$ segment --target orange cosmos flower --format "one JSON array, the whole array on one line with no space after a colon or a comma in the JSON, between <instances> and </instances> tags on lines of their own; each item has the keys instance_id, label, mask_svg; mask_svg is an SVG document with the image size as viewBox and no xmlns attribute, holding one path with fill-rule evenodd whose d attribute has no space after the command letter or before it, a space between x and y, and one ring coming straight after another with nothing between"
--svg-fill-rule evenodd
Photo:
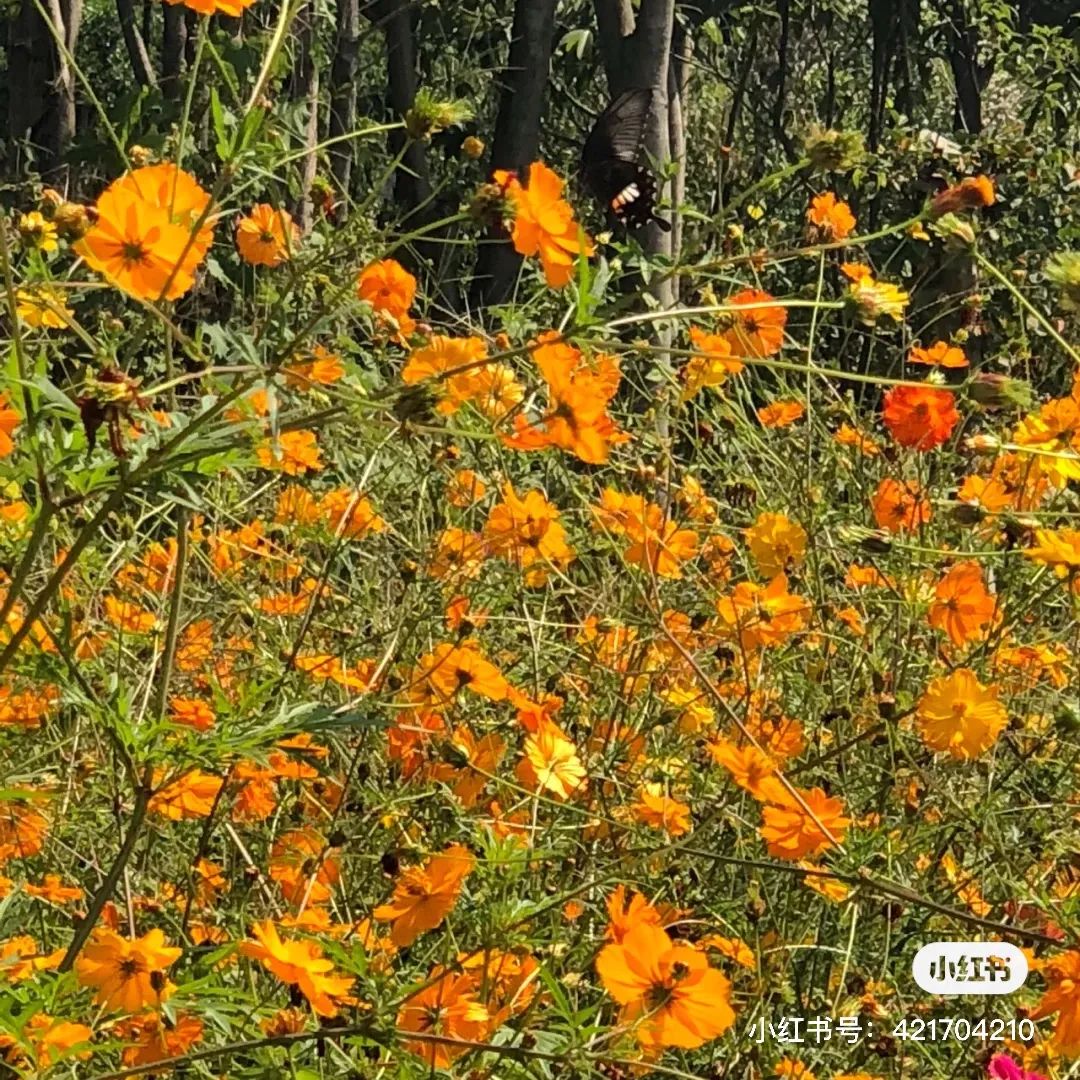
<instances>
[{"instance_id":1,"label":"orange cosmos flower","mask_svg":"<svg viewBox=\"0 0 1080 1080\"><path fill-rule=\"evenodd\" d=\"M167 1020L155 1011L127 1019L117 1029L127 1040L138 1040L123 1050L122 1061L125 1068L155 1064L166 1059L183 1055L202 1039L204 1027L201 1019L190 1014L181 1013L174 1019Z\"/></svg>"},{"instance_id":2,"label":"orange cosmos flower","mask_svg":"<svg viewBox=\"0 0 1080 1080\"><path fill-rule=\"evenodd\" d=\"M575 257L580 254L590 257L594 251L594 245L588 235L580 232L571 207L562 197L564 183L553 171L541 162L535 162L530 166L527 185L523 186L514 174L504 170L495 170L494 179L505 191L514 209L514 219L511 236L516 252L527 257L539 255L547 283L551 288L561 288L567 284L573 273Z\"/></svg>"},{"instance_id":3,"label":"orange cosmos flower","mask_svg":"<svg viewBox=\"0 0 1080 1080\"><path fill-rule=\"evenodd\" d=\"M339 1001L348 994L354 981L351 977L338 975L334 970L332 962L324 957L321 949L315 942L306 940L282 940L272 920L253 925L252 936L255 940L242 942L239 949L243 955L258 960L264 968L288 985L297 987L318 1015L328 1017L337 1015Z\"/></svg>"},{"instance_id":4,"label":"orange cosmos flower","mask_svg":"<svg viewBox=\"0 0 1080 1080\"><path fill-rule=\"evenodd\" d=\"M543 417L532 423L521 413L515 417L513 434L503 436L504 444L520 450L534 450L555 447L566 450L587 463L598 464L606 461L612 444L625 442L627 438L607 413L607 406L616 393L621 378L618 359L605 354L587 357L579 349L558 340L558 334L552 331L541 335L533 352L534 359L548 387L548 403Z\"/></svg>"},{"instance_id":5,"label":"orange cosmos flower","mask_svg":"<svg viewBox=\"0 0 1080 1080\"><path fill-rule=\"evenodd\" d=\"M596 961L596 969L606 990L622 1007L619 1023L633 1026L638 1041L646 1048L678 1047L692 1050L719 1036L733 1024L735 1018L730 1003L730 984L722 973L710 967L705 954L689 946L674 943L663 929L643 922L632 928L621 943L612 943L602 949Z\"/></svg>"},{"instance_id":6,"label":"orange cosmos flower","mask_svg":"<svg viewBox=\"0 0 1080 1080\"><path fill-rule=\"evenodd\" d=\"M452 477L446 486L446 499L454 506L461 509L466 509L484 498L487 490L487 486L483 479L475 472L469 469L459 469Z\"/></svg>"},{"instance_id":7,"label":"orange cosmos flower","mask_svg":"<svg viewBox=\"0 0 1080 1080\"><path fill-rule=\"evenodd\" d=\"M387 530L386 521L376 512L372 503L352 488L332 489L323 496L318 505L319 515L325 519L326 526L335 536L354 540L361 539L370 533L381 533Z\"/></svg>"},{"instance_id":8,"label":"orange cosmos flower","mask_svg":"<svg viewBox=\"0 0 1080 1080\"><path fill-rule=\"evenodd\" d=\"M459 339L435 334L424 346L413 350L402 373L403 383L410 385L429 380L434 380L434 388L440 395L438 411L443 414L452 414L476 396L478 389L478 374L482 369L487 356L487 347L483 340L475 336Z\"/></svg>"},{"instance_id":9,"label":"orange cosmos flower","mask_svg":"<svg viewBox=\"0 0 1080 1080\"><path fill-rule=\"evenodd\" d=\"M1034 1011L1030 1013L1031 1019L1038 1020L1057 1013L1053 1036L1054 1048L1061 1053L1073 1055L1080 1051L1080 951L1072 950L1048 959L1040 970L1047 982L1047 988Z\"/></svg>"},{"instance_id":10,"label":"orange cosmos flower","mask_svg":"<svg viewBox=\"0 0 1080 1080\"><path fill-rule=\"evenodd\" d=\"M300 232L288 211L262 203L253 206L249 214L238 221L236 231L236 244L242 259L250 265L275 267L290 259L300 242Z\"/></svg>"},{"instance_id":11,"label":"orange cosmos flower","mask_svg":"<svg viewBox=\"0 0 1080 1080\"><path fill-rule=\"evenodd\" d=\"M774 355L782 348L787 317L787 308L774 303L774 299L768 292L749 288L736 293L725 302L738 309L727 316L730 325L726 332L732 355L738 357L762 358Z\"/></svg>"},{"instance_id":12,"label":"orange cosmos flower","mask_svg":"<svg viewBox=\"0 0 1080 1080\"><path fill-rule=\"evenodd\" d=\"M549 566L562 570L574 560L575 554L568 544L566 531L560 520L560 511L537 489L519 496L508 482L503 488L503 501L494 506L489 513L483 534L490 547L491 553L506 559L526 571L526 584L541 585L546 579Z\"/></svg>"},{"instance_id":13,"label":"orange cosmos flower","mask_svg":"<svg viewBox=\"0 0 1080 1080\"><path fill-rule=\"evenodd\" d=\"M13 452L15 445L12 435L21 422L22 418L20 413L13 408L6 392L0 392L0 458L9 456Z\"/></svg>"},{"instance_id":14,"label":"orange cosmos flower","mask_svg":"<svg viewBox=\"0 0 1080 1080\"><path fill-rule=\"evenodd\" d=\"M288 385L306 389L314 385L332 385L342 379L346 373L340 358L321 345L315 345L311 351L310 359L283 369Z\"/></svg>"},{"instance_id":15,"label":"orange cosmos flower","mask_svg":"<svg viewBox=\"0 0 1080 1080\"><path fill-rule=\"evenodd\" d=\"M173 820L208 817L212 812L223 783L221 778L198 769L194 769L177 779L159 788L150 800L149 811ZM154 778L155 785L161 782L161 773L159 769Z\"/></svg>"},{"instance_id":16,"label":"orange cosmos flower","mask_svg":"<svg viewBox=\"0 0 1080 1080\"><path fill-rule=\"evenodd\" d=\"M952 567L935 588L935 598L928 615L930 625L945 632L954 645L961 646L982 636L996 612L996 599L986 590L982 569L976 562L964 561Z\"/></svg>"},{"instance_id":17,"label":"orange cosmos flower","mask_svg":"<svg viewBox=\"0 0 1080 1080\"><path fill-rule=\"evenodd\" d=\"M807 539L806 531L798 523L790 521L784 514L761 513L752 526L744 531L749 549L761 573L768 578L799 566L804 558Z\"/></svg>"},{"instance_id":18,"label":"orange cosmos flower","mask_svg":"<svg viewBox=\"0 0 1080 1080\"><path fill-rule=\"evenodd\" d=\"M881 448L870 435L852 426L845 422L840 425L834 436L834 440L838 445L849 446L857 449L867 457L874 457L880 455Z\"/></svg>"},{"instance_id":19,"label":"orange cosmos flower","mask_svg":"<svg viewBox=\"0 0 1080 1080\"><path fill-rule=\"evenodd\" d=\"M298 905L306 901L312 904L322 904L330 898L333 887L339 879L339 867L337 861L331 857L326 839L312 827L286 831L276 838L271 848L268 870L270 878L278 883L287 901L291 904Z\"/></svg>"},{"instance_id":20,"label":"orange cosmos flower","mask_svg":"<svg viewBox=\"0 0 1080 1080\"><path fill-rule=\"evenodd\" d=\"M855 227L856 220L848 204L842 200L838 200L833 192L826 192L813 198L810 208L806 211L806 217L812 231L814 239L825 241L839 241L848 237Z\"/></svg>"},{"instance_id":21,"label":"orange cosmos flower","mask_svg":"<svg viewBox=\"0 0 1080 1080\"><path fill-rule=\"evenodd\" d=\"M483 1041L491 1021L487 1009L477 998L477 984L472 974L454 974L437 967L430 974L435 981L407 999L397 1014L397 1027L404 1032L436 1036L449 1040L468 1042ZM414 1039L405 1043L407 1049L424 1060L431 1069L445 1070L469 1048L450 1041L444 1042Z\"/></svg>"},{"instance_id":22,"label":"orange cosmos flower","mask_svg":"<svg viewBox=\"0 0 1080 1080\"><path fill-rule=\"evenodd\" d=\"M213 709L208 703L202 700L175 697L170 700L170 714L169 718L172 723L192 728L197 731L202 732L209 730L214 724L216 717Z\"/></svg>"},{"instance_id":23,"label":"orange cosmos flower","mask_svg":"<svg viewBox=\"0 0 1080 1080\"><path fill-rule=\"evenodd\" d=\"M964 504L975 507L987 513L993 514L1011 505L1012 497L1004 484L995 479L973 475L966 476L958 489L957 500Z\"/></svg>"},{"instance_id":24,"label":"orange cosmos flower","mask_svg":"<svg viewBox=\"0 0 1080 1080\"><path fill-rule=\"evenodd\" d=\"M758 832L766 842L769 854L778 858L795 860L824 851L835 842L842 842L851 820L843 815L844 807L840 799L828 797L822 789L816 788L798 791L806 805L806 809L785 790L783 800L774 805L765 805L762 810L763 822Z\"/></svg>"},{"instance_id":25,"label":"orange cosmos flower","mask_svg":"<svg viewBox=\"0 0 1080 1080\"><path fill-rule=\"evenodd\" d=\"M967 367L969 362L963 350L944 341L938 341L927 348L913 347L908 354L908 361L913 364L956 369Z\"/></svg>"},{"instance_id":26,"label":"orange cosmos flower","mask_svg":"<svg viewBox=\"0 0 1080 1080\"><path fill-rule=\"evenodd\" d=\"M26 894L54 904L65 904L80 900L84 895L84 890L77 886L65 886L60 876L56 874L46 874L41 884L37 885L28 882L23 886Z\"/></svg>"},{"instance_id":27,"label":"orange cosmos flower","mask_svg":"<svg viewBox=\"0 0 1080 1080\"><path fill-rule=\"evenodd\" d=\"M14 858L25 859L38 854L42 850L48 826L48 821L29 804L29 799L37 797L31 790L17 791L0 800L0 864Z\"/></svg>"},{"instance_id":28,"label":"orange cosmos flower","mask_svg":"<svg viewBox=\"0 0 1080 1080\"><path fill-rule=\"evenodd\" d=\"M670 796L661 782L644 783L638 793L638 801L630 806L630 811L637 820L652 828L663 831L673 837L684 835L691 830L690 806Z\"/></svg>"},{"instance_id":29,"label":"orange cosmos flower","mask_svg":"<svg viewBox=\"0 0 1080 1080\"><path fill-rule=\"evenodd\" d=\"M946 751L959 760L974 758L992 746L1008 722L1008 712L998 699L996 686L984 686L970 669L962 668L932 680L917 704L916 715L923 741L934 750Z\"/></svg>"},{"instance_id":30,"label":"orange cosmos flower","mask_svg":"<svg viewBox=\"0 0 1080 1080\"><path fill-rule=\"evenodd\" d=\"M733 353L733 347L728 336L709 333L697 327L691 327L689 332L692 348L699 354L690 358L682 372L684 386L681 396L684 401L691 400L703 387L717 387L723 384L729 375L739 374L746 366Z\"/></svg>"},{"instance_id":31,"label":"orange cosmos flower","mask_svg":"<svg viewBox=\"0 0 1080 1080\"><path fill-rule=\"evenodd\" d=\"M630 541L624 552L624 558L628 564L650 571L663 578L678 579L682 577L681 564L693 558L698 552L699 536L695 531L681 528L666 514L660 505L646 501L641 495L627 495L607 487L602 494L600 505L594 508L597 525L616 535L624 536Z\"/></svg>"},{"instance_id":32,"label":"orange cosmos flower","mask_svg":"<svg viewBox=\"0 0 1080 1080\"><path fill-rule=\"evenodd\" d=\"M416 279L394 259L385 259L368 266L359 273L357 281L357 294L360 299L369 303L380 318L392 320L397 326L399 340L415 331L415 322L408 313L414 302L417 284Z\"/></svg>"},{"instance_id":33,"label":"orange cosmos flower","mask_svg":"<svg viewBox=\"0 0 1080 1080\"><path fill-rule=\"evenodd\" d=\"M635 892L627 900L626 885L619 884L608 898L605 905L610 920L605 932L605 940L621 944L633 928L640 923L647 923L661 929L664 924L664 917L662 912L639 893Z\"/></svg>"},{"instance_id":34,"label":"orange cosmos flower","mask_svg":"<svg viewBox=\"0 0 1080 1080\"><path fill-rule=\"evenodd\" d=\"M531 790L547 792L559 799L568 799L582 786L586 778L586 770L579 757L575 745L553 720L541 719L525 740L522 759L517 768L516 775L523 785Z\"/></svg>"},{"instance_id":35,"label":"orange cosmos flower","mask_svg":"<svg viewBox=\"0 0 1080 1080\"><path fill-rule=\"evenodd\" d=\"M280 432L276 443L266 442L256 447L256 457L261 467L269 470L282 472L290 476L301 475L309 471L319 471L324 467L314 431L300 429Z\"/></svg>"},{"instance_id":36,"label":"orange cosmos flower","mask_svg":"<svg viewBox=\"0 0 1080 1080\"><path fill-rule=\"evenodd\" d=\"M900 481L887 476L878 484L873 497L872 508L875 521L879 527L891 532L912 531L929 521L932 513L930 503L921 493L921 489L916 480Z\"/></svg>"},{"instance_id":37,"label":"orange cosmos flower","mask_svg":"<svg viewBox=\"0 0 1080 1080\"><path fill-rule=\"evenodd\" d=\"M766 754L751 745L740 747L723 739L718 739L708 745L709 752L715 762L728 770L734 782L759 800L774 799L777 783L774 778L776 763Z\"/></svg>"},{"instance_id":38,"label":"orange cosmos flower","mask_svg":"<svg viewBox=\"0 0 1080 1080\"><path fill-rule=\"evenodd\" d=\"M947 188L934 197L931 204L931 215L936 218L948 213L990 206L997 200L993 180L981 174L974 177L966 177L958 184Z\"/></svg>"},{"instance_id":39,"label":"orange cosmos flower","mask_svg":"<svg viewBox=\"0 0 1080 1080\"><path fill-rule=\"evenodd\" d=\"M467 641L459 645L444 643L437 645L433 651L422 658L419 665L420 673L431 688L437 698L445 702L451 702L460 691L465 689L494 701L502 701L507 697L509 688L506 680L497 667L484 657L475 642Z\"/></svg>"},{"instance_id":40,"label":"orange cosmos flower","mask_svg":"<svg viewBox=\"0 0 1080 1080\"><path fill-rule=\"evenodd\" d=\"M255 0L166 0L172 5L181 4L201 15L208 16L216 14L221 14L233 18L239 18L245 10L253 4Z\"/></svg>"},{"instance_id":41,"label":"orange cosmos flower","mask_svg":"<svg viewBox=\"0 0 1080 1080\"><path fill-rule=\"evenodd\" d=\"M742 648L749 651L779 645L805 627L810 608L806 600L788 592L786 575L778 574L766 587L746 581L738 584L730 595L719 599L716 606L722 623L733 633L738 635Z\"/></svg>"},{"instance_id":42,"label":"orange cosmos flower","mask_svg":"<svg viewBox=\"0 0 1080 1080\"><path fill-rule=\"evenodd\" d=\"M149 1007L157 1008L170 995L172 987L163 974L182 954L181 948L168 946L162 930L154 929L137 939L125 939L110 929L98 928L75 962L75 971L79 982L96 990L95 1001L107 1009L133 1013Z\"/></svg>"},{"instance_id":43,"label":"orange cosmos flower","mask_svg":"<svg viewBox=\"0 0 1080 1080\"><path fill-rule=\"evenodd\" d=\"M210 203L210 196L190 174L170 162L136 168L118 180L117 185L130 190L148 203L167 212L171 220L185 228L190 234L206 211ZM199 263L204 258L213 240L213 223L205 219L193 241Z\"/></svg>"},{"instance_id":44,"label":"orange cosmos flower","mask_svg":"<svg viewBox=\"0 0 1080 1080\"><path fill-rule=\"evenodd\" d=\"M194 273L208 250L211 237L206 224L192 241L191 230L210 198L189 175L168 164L133 171L113 182L97 199L95 223L74 246L75 252L119 289L143 300L177 299L194 285Z\"/></svg>"},{"instance_id":45,"label":"orange cosmos flower","mask_svg":"<svg viewBox=\"0 0 1080 1080\"><path fill-rule=\"evenodd\" d=\"M113 625L127 634L143 634L151 632L157 625L157 617L152 613L129 601L112 596L106 596L103 603L105 617Z\"/></svg>"},{"instance_id":46,"label":"orange cosmos flower","mask_svg":"<svg viewBox=\"0 0 1080 1080\"><path fill-rule=\"evenodd\" d=\"M903 446L925 451L941 445L947 441L960 417L955 405L955 395L949 391L927 386L912 386L902 385L893 387L885 394L883 414L885 424L896 441Z\"/></svg>"},{"instance_id":47,"label":"orange cosmos flower","mask_svg":"<svg viewBox=\"0 0 1080 1080\"><path fill-rule=\"evenodd\" d=\"M777 401L756 410L756 414L759 421L765 428L783 428L789 426L799 420L805 413L805 406L800 401L788 401Z\"/></svg>"},{"instance_id":48,"label":"orange cosmos flower","mask_svg":"<svg viewBox=\"0 0 1080 1080\"><path fill-rule=\"evenodd\" d=\"M400 872L391 901L375 909L372 916L379 921L392 921L391 939L397 947L407 947L422 933L439 925L455 905L465 879L474 869L475 859L467 849L455 843L442 853L432 856L424 866L408 868Z\"/></svg>"},{"instance_id":49,"label":"orange cosmos flower","mask_svg":"<svg viewBox=\"0 0 1080 1080\"><path fill-rule=\"evenodd\" d=\"M431 770L431 776L450 785L454 795L462 805L468 808L475 806L489 779L499 766L506 749L505 741L493 733L478 738L466 727L458 725L450 736L449 745L463 759L460 767L448 762L438 763Z\"/></svg>"}]
</instances>

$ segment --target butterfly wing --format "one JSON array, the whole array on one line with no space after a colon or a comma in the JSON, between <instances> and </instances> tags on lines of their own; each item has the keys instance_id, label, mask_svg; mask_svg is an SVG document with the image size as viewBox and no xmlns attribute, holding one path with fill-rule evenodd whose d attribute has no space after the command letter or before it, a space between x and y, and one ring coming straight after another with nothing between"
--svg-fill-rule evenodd
<instances>
[{"instance_id":1,"label":"butterfly wing","mask_svg":"<svg viewBox=\"0 0 1080 1080\"><path fill-rule=\"evenodd\" d=\"M631 228L636 228L655 220L662 228L668 224L653 216L657 191L655 178L640 162L646 126L651 109L653 93L651 89L632 89L623 92L607 107L594 124L582 151L581 168L583 179L594 195L617 220Z\"/></svg>"}]
</instances>

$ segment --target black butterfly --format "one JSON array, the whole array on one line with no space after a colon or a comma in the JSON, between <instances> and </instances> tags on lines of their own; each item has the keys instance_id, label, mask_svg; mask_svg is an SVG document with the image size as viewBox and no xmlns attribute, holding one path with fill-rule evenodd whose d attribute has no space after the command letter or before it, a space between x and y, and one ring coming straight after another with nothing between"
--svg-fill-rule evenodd
<instances>
[{"instance_id":1,"label":"black butterfly","mask_svg":"<svg viewBox=\"0 0 1080 1080\"><path fill-rule=\"evenodd\" d=\"M654 176L641 162L646 125L650 113L653 93L652 89L630 89L618 95L597 119L584 145L581 157L581 173L585 182L596 197L620 223L634 230L653 221L664 231L670 231L670 223L655 216L657 185Z\"/></svg>"}]
</instances>

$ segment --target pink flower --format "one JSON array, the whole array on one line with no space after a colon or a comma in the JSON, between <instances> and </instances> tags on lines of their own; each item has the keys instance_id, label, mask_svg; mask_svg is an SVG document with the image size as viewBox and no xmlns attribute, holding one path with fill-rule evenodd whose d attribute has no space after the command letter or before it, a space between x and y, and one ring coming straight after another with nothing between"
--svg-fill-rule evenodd
<instances>
[{"instance_id":1,"label":"pink flower","mask_svg":"<svg viewBox=\"0 0 1080 1080\"><path fill-rule=\"evenodd\" d=\"M992 1056L987 1066L987 1075L994 1080L1047 1080L1041 1075L1024 1069L1008 1055L1001 1053Z\"/></svg>"}]
</instances>

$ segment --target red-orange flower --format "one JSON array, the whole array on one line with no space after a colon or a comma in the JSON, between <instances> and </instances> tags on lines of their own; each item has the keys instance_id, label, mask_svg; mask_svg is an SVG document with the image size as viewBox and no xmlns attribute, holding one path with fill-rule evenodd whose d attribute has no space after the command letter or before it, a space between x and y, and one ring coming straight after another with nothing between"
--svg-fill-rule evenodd
<instances>
[{"instance_id":1,"label":"red-orange flower","mask_svg":"<svg viewBox=\"0 0 1080 1080\"><path fill-rule=\"evenodd\" d=\"M945 632L954 645L961 646L982 636L996 613L996 599L986 588L982 569L976 562L964 561L954 565L935 587L935 597L928 614L930 625Z\"/></svg>"},{"instance_id":2,"label":"red-orange flower","mask_svg":"<svg viewBox=\"0 0 1080 1080\"><path fill-rule=\"evenodd\" d=\"M925 451L941 445L947 441L960 418L955 403L955 395L949 391L925 385L920 386L900 385L891 388L885 395L883 414L885 424L896 441L903 446Z\"/></svg>"}]
</instances>

